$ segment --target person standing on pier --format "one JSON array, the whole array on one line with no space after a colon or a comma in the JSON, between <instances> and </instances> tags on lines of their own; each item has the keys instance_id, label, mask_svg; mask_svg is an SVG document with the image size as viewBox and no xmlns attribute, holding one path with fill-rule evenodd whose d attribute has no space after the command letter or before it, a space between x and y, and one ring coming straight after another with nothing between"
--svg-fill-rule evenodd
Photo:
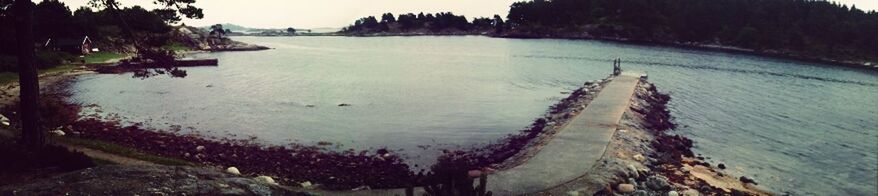
<instances>
[{"instance_id":1,"label":"person standing on pier","mask_svg":"<svg viewBox=\"0 0 878 196\"><path fill-rule=\"evenodd\" d=\"M621 59L619 58L615 59L614 58L613 65L614 69L613 71L613 75L616 76L620 75L622 71L621 66Z\"/></svg>"}]
</instances>

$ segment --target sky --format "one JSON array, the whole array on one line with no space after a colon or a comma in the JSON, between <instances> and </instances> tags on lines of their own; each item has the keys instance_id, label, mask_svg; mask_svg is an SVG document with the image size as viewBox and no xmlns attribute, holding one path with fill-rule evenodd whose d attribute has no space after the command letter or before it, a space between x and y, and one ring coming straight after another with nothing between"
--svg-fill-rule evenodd
<instances>
[{"instance_id":1,"label":"sky","mask_svg":"<svg viewBox=\"0 0 878 196\"><path fill-rule=\"evenodd\" d=\"M207 26L220 23L230 23L255 28L284 28L288 27L303 28L321 28L325 27L336 28L347 26L363 16L379 16L383 13L391 12L396 15L403 13L416 13L420 12L431 13L450 11L458 15L464 15L471 19L475 17L492 17L495 13L505 17L510 5L514 2L523 0L197 0L195 5L204 9L205 18L198 20L186 19L182 21L190 26ZM848 5L855 4L859 9L868 10L878 10L878 0L833 0L837 2ZM124 6L139 5L151 9L156 7L152 4L153 0L119 0ZM87 5L88 0L60 0L69 6L71 10Z\"/></svg>"}]
</instances>

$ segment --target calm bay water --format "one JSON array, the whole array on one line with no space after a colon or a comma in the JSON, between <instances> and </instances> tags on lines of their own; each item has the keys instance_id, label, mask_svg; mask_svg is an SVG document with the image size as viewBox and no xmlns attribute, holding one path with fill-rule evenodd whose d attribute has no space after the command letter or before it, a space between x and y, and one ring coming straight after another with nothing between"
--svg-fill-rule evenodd
<instances>
[{"instance_id":1,"label":"calm bay water","mask_svg":"<svg viewBox=\"0 0 878 196\"><path fill-rule=\"evenodd\" d=\"M623 69L646 72L661 91L670 92L673 99L669 106L681 127L675 132L691 137L696 143L695 151L714 163L726 163L729 173L755 178L760 185L781 193L787 192L798 195L878 195L878 72L754 56L658 47L628 45L596 41L499 39L482 37L392 37L370 38L333 37L234 37L237 40L276 48L268 51L194 54L195 58L219 58L219 67L188 68L189 77L182 79L161 76L140 80L127 75L91 75L79 77L73 86L75 102L100 105L104 113L117 113L130 122L143 122L155 128L166 129L171 125L181 125L183 132L197 132L207 136L241 138L254 136L266 144L281 145L293 142L310 144L325 141L337 144L332 148L365 150L385 147L396 150L414 163L429 163L444 148L466 147L490 142L523 128L569 91L584 82L603 78L612 71L612 58L623 58ZM352 106L339 108L343 102Z\"/></svg>"}]
</instances>

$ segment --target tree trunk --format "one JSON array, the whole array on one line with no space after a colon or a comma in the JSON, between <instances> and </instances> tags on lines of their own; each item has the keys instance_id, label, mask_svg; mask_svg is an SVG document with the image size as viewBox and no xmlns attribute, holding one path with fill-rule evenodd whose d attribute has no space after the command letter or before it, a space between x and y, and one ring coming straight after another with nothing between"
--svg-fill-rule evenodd
<instances>
[{"instance_id":1,"label":"tree trunk","mask_svg":"<svg viewBox=\"0 0 878 196\"><path fill-rule=\"evenodd\" d=\"M16 20L17 52L19 74L20 94L20 116L22 128L22 143L33 148L39 148L45 145L45 138L46 133L40 128L38 108L39 86L37 71L34 61L33 18L33 3L29 0L16 0L13 6Z\"/></svg>"}]
</instances>

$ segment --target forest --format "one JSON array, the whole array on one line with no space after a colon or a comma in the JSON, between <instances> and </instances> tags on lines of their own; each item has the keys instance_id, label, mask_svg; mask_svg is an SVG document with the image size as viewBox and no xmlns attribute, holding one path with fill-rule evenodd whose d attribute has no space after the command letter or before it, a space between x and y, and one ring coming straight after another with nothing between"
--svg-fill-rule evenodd
<instances>
[{"instance_id":1,"label":"forest","mask_svg":"<svg viewBox=\"0 0 878 196\"><path fill-rule=\"evenodd\" d=\"M429 14L420 13L416 15L413 13L401 14L396 17L391 13L382 14L380 19L374 16L370 16L362 18L356 21L351 25L342 29L342 33L366 33L395 32L399 33L410 32L439 33L437 32L454 33L472 33L489 31L495 28L495 26L503 26L503 20L499 15L495 15L493 19L484 17L476 18L471 22L463 15L455 15L450 12L442 12L434 14L428 13Z\"/></svg>"},{"instance_id":2,"label":"forest","mask_svg":"<svg viewBox=\"0 0 878 196\"><path fill-rule=\"evenodd\" d=\"M877 61L878 56L878 14L874 10L866 12L857 8L819 0L604 0L536 0L513 3L507 17L507 26L510 30L508 36L623 38L639 41L662 43L693 43L732 46L763 51L771 50L838 59Z\"/></svg>"},{"instance_id":3,"label":"forest","mask_svg":"<svg viewBox=\"0 0 878 196\"><path fill-rule=\"evenodd\" d=\"M602 0L532 0L512 3L505 20L496 14L493 18L474 18L470 23L465 16L458 16L451 13L425 14L403 14L396 17L389 12L379 17L371 16L359 19L341 31L348 34L360 34L421 32L425 34L443 34L440 32L457 32L461 34L482 34L501 37L536 38L577 38L622 40L661 44L672 44L729 46L758 51L816 59L824 59L878 62L878 13L822 0Z\"/></svg>"}]
</instances>

